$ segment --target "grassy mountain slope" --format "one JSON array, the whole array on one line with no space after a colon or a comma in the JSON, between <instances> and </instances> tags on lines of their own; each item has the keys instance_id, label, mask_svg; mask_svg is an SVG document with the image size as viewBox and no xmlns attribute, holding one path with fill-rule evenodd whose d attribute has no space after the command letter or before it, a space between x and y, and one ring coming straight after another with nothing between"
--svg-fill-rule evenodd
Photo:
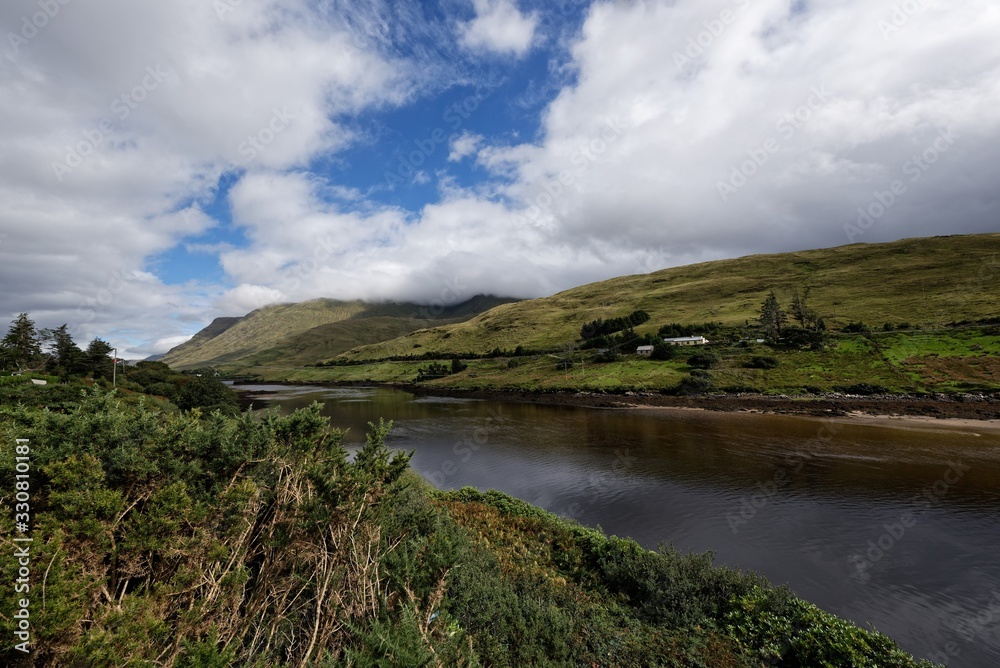
<instances>
[{"instance_id":1,"label":"grassy mountain slope","mask_svg":"<svg viewBox=\"0 0 1000 668\"><path fill-rule=\"evenodd\" d=\"M162 360L174 368L185 369L207 366L252 366L264 363L277 362L283 365L307 364L339 354L353 347L395 338L431 325L456 323L492 307L512 300L481 295L461 304L441 309L408 303L392 303L370 304L360 301L345 302L327 299L320 299L294 304L282 304L263 307L241 318L219 318L189 341L171 350Z\"/></svg>"},{"instance_id":2,"label":"grassy mountain slope","mask_svg":"<svg viewBox=\"0 0 1000 668\"><path fill-rule=\"evenodd\" d=\"M237 364L250 367L271 364L298 366L311 364L318 360L342 353L355 347L369 344L374 341L384 341L400 337L427 326L429 321L412 318L377 316L366 318L344 320L318 326L294 336L280 345L240 359ZM443 324L458 323L460 319L432 321Z\"/></svg>"},{"instance_id":3,"label":"grassy mountain slope","mask_svg":"<svg viewBox=\"0 0 1000 668\"><path fill-rule=\"evenodd\" d=\"M460 324L432 328L389 341L354 349L345 356L353 360L374 359L434 352L449 353L484 352L497 348L511 350L520 345L530 349L554 349L578 339L581 326L597 318L613 318L641 308L651 315L649 323L636 329L640 333L654 331L665 322L696 323L711 321L735 325L757 317L761 303L772 288L786 305L793 290L811 288L810 304L834 330L854 319L870 323L911 322L931 325L1000 314L1000 298L994 287L1000 274L1000 233L913 239L883 244L857 244L835 248L771 255L759 255L667 269L645 275L627 276L575 288L552 296L500 306Z\"/></svg>"},{"instance_id":4,"label":"grassy mountain slope","mask_svg":"<svg viewBox=\"0 0 1000 668\"><path fill-rule=\"evenodd\" d=\"M341 302L333 300L320 299L297 304L270 305L254 311L240 319L222 332L214 336L202 336L203 331L196 335L192 341L169 351L162 361L175 368L188 368L225 363L271 348L288 339L307 330L321 325L344 320L364 311L366 305L362 302Z\"/></svg>"},{"instance_id":5,"label":"grassy mountain slope","mask_svg":"<svg viewBox=\"0 0 1000 668\"><path fill-rule=\"evenodd\" d=\"M203 346L212 339L222 334L226 331L240 322L242 318L238 317L219 317L198 333L188 341L172 349L167 354L178 356L184 356L189 354ZM151 356L156 359L147 358L147 361L158 361L163 359L166 355Z\"/></svg>"}]
</instances>

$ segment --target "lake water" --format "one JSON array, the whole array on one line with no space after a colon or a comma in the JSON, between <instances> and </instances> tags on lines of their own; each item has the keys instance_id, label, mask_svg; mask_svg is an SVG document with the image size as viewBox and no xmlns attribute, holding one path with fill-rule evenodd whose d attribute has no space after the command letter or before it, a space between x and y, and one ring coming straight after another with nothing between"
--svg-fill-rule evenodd
<instances>
[{"instance_id":1,"label":"lake water","mask_svg":"<svg viewBox=\"0 0 1000 668\"><path fill-rule=\"evenodd\" d=\"M414 452L411 466L440 488L475 487L502 491L611 534L630 537L651 548L666 542L683 551L714 551L717 563L758 571L828 611L889 634L908 652L957 667L1000 667L1000 431L896 421L890 424L799 417L652 409L610 410L416 396L389 389L255 386L279 393L263 397L285 412L320 401L336 426L349 429L348 443L363 442L367 422L383 417L396 422L388 445Z\"/></svg>"}]
</instances>

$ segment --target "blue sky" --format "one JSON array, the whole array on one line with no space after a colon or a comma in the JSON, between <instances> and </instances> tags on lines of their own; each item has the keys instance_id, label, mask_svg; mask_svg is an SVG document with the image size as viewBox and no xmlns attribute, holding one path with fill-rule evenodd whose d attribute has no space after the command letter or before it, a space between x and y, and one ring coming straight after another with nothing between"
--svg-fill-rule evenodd
<instances>
[{"instance_id":1,"label":"blue sky","mask_svg":"<svg viewBox=\"0 0 1000 668\"><path fill-rule=\"evenodd\" d=\"M217 0L148 4L109 0L61 5L41 21L30 1L0 6L0 150L6 159L0 166L0 271L0 306L10 317L27 310L43 327L69 323L82 341L100 335L134 357L165 352L219 316L242 315L265 304L318 298L457 302L483 292L528 299L605 278L723 257L997 229L996 155L1000 154L1000 9L990 0L909 5L861 0L567 0L550 4L525 0Z\"/></svg>"}]
</instances>

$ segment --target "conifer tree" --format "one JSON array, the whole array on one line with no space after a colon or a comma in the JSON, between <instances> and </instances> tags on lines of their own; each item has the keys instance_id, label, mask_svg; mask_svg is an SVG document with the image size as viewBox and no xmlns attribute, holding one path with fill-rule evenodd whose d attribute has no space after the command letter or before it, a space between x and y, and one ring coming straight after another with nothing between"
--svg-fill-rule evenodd
<instances>
[{"instance_id":1,"label":"conifer tree","mask_svg":"<svg viewBox=\"0 0 1000 668\"><path fill-rule=\"evenodd\" d=\"M37 329L27 313L21 313L12 323L8 332L0 344L3 349L5 363L20 371L24 371L34 364L40 361L41 355L41 348Z\"/></svg>"},{"instance_id":2,"label":"conifer tree","mask_svg":"<svg viewBox=\"0 0 1000 668\"><path fill-rule=\"evenodd\" d=\"M787 321L787 316L781 307L779 302L773 290L761 306L760 323L766 337L772 340L776 340L781 338L782 329Z\"/></svg>"}]
</instances>

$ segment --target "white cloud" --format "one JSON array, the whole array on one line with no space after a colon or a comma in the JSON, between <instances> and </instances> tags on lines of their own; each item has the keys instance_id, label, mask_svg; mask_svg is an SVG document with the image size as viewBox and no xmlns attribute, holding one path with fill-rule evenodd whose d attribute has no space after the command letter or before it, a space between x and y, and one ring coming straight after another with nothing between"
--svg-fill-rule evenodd
<instances>
[{"instance_id":1,"label":"white cloud","mask_svg":"<svg viewBox=\"0 0 1000 668\"><path fill-rule=\"evenodd\" d=\"M539 20L536 12L526 15L519 11L513 0L472 0L477 15L472 21L459 23L457 28L460 42L467 49L477 52L490 52L505 55L523 56L530 50Z\"/></svg>"},{"instance_id":2,"label":"white cloud","mask_svg":"<svg viewBox=\"0 0 1000 668\"><path fill-rule=\"evenodd\" d=\"M872 241L931 234L995 230L1000 197L995 185L995 156L1000 154L1000 7L986 0L925 4L892 31L893 8L856 0L816 0L793 12L786 0L594 2L557 71L574 74L541 113L541 129L528 141L503 146L496 137L517 135L475 120L448 147L453 173L434 171L441 199L412 211L369 200L380 183L348 185L309 171L318 158L327 158L367 133L366 111L406 104L430 78L444 76L439 52L430 68L397 35L423 16L420 3L362 3L334 1L356 32L306 0L245 0L220 18L211 4L189 0L151 5L109 0L67 5L0 70L0 282L0 314L30 310L43 326L80 323L80 342L100 334L138 354L155 352L219 315L240 315L267 302L323 297L454 300L484 292L533 297L602 278L721 256L846 244L845 224L897 179L907 190L859 240ZM524 56L536 43L541 13L524 14L510 1L475 0L476 18L457 27L461 47L472 51ZM201 263L215 255L225 275L221 285L167 285L157 274L156 258L186 243ZM233 222L248 242L194 244L189 238L220 224L208 215L219 177L231 163L247 168L230 192ZM495 178L470 182L457 163L471 156ZM74 153L88 154L60 180L51 166ZM0 25L21 26L21 8L0 4ZM937 159L913 171L923 151ZM943 145L939 133L950 128L956 139ZM469 79L458 75L432 90Z\"/></svg>"},{"instance_id":3,"label":"white cloud","mask_svg":"<svg viewBox=\"0 0 1000 668\"><path fill-rule=\"evenodd\" d=\"M452 162L456 162L476 153L483 140L483 136L469 131L465 131L460 135L454 137L451 142L450 152L448 160Z\"/></svg>"},{"instance_id":4,"label":"white cloud","mask_svg":"<svg viewBox=\"0 0 1000 668\"><path fill-rule=\"evenodd\" d=\"M671 263L687 253L709 258L758 251L790 250L847 243L844 225L856 219L856 210L896 180L905 180L909 192L860 240L872 241L953 231L994 230L998 198L990 166L1000 144L1000 120L993 111L1000 100L1000 50L994 37L1000 27L1000 12L993 2L979 1L927 6L887 40L882 38L878 21L891 17L892 9L866 2L810 2L805 13L791 14L785 0L741 2L595 3L572 53L579 76L546 108L541 142L481 152L481 160L505 175L517 175L508 191L527 215L563 240L603 240L628 253L664 247ZM941 129L951 127L960 138L914 183L904 172L908 160L933 145ZM719 187L741 169L752 173L734 193ZM747 163L756 155L765 165Z\"/></svg>"},{"instance_id":5,"label":"white cloud","mask_svg":"<svg viewBox=\"0 0 1000 668\"><path fill-rule=\"evenodd\" d=\"M166 334L189 331L192 321L210 319L213 287L164 285L157 279L139 282L115 277L142 270L151 259L217 224L197 207L171 214L192 198L210 200L220 174L233 164L250 172L304 165L315 155L337 150L352 140L352 131L338 119L372 107L402 103L413 91L415 77L409 63L388 60L372 49L357 49L351 35L325 23L304 0L246 0L241 3L180 2L140 5L122 0L66 5L27 41L5 39L0 48L6 63L0 75L0 195L0 230L9 235L0 246L0 279L8 289L0 300L0 311L30 310L42 325L81 324L78 338L99 335L149 351ZM0 25L21 28L25 5L0 5ZM155 337L131 327L136 322L158 321ZM223 299L229 304L254 302L239 293ZM214 4L232 8L220 18Z\"/></svg>"}]
</instances>

